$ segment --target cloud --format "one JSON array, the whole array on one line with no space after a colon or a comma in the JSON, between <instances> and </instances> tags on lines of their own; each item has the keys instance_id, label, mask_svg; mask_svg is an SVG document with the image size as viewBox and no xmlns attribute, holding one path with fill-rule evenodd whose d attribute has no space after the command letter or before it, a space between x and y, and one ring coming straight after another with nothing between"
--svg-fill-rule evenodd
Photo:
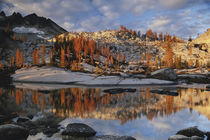
<instances>
[{"instance_id":1,"label":"cloud","mask_svg":"<svg viewBox=\"0 0 210 140\"><path fill-rule=\"evenodd\" d=\"M185 4L188 4L186 3L190 1L188 0L159 0L159 3L161 7L166 8L181 8L185 6Z\"/></svg>"},{"instance_id":2,"label":"cloud","mask_svg":"<svg viewBox=\"0 0 210 140\"><path fill-rule=\"evenodd\" d=\"M167 27L170 23L171 21L171 19L167 17L161 16L159 17L155 17L152 21L152 23L148 25L148 29L151 29L156 32L166 32L168 30Z\"/></svg>"},{"instance_id":3,"label":"cloud","mask_svg":"<svg viewBox=\"0 0 210 140\"><path fill-rule=\"evenodd\" d=\"M73 23L65 22L63 24L63 28L64 26L67 30L71 30L74 26L74 24Z\"/></svg>"},{"instance_id":4,"label":"cloud","mask_svg":"<svg viewBox=\"0 0 210 140\"><path fill-rule=\"evenodd\" d=\"M101 30L109 28L117 28L121 24L128 26L129 28L138 29L145 31L150 28L157 32L168 32L173 34L177 34L181 36L188 36L196 32L196 33L201 32L206 29L209 25L208 18L209 14L210 2L209 0L196 0L198 1L190 0L3 0L3 2L0 2L0 10L4 10L7 15L15 12L19 12L25 15L32 13L36 13L37 15L46 17L51 19L61 26L70 31L92 31Z\"/></svg>"}]
</instances>

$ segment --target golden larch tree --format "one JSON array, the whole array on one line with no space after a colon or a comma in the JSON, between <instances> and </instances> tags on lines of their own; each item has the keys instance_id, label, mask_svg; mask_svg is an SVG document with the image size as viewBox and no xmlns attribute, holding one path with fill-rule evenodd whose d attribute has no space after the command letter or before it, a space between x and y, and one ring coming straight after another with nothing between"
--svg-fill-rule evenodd
<instances>
[{"instance_id":1,"label":"golden larch tree","mask_svg":"<svg viewBox=\"0 0 210 140\"><path fill-rule=\"evenodd\" d=\"M62 47L61 49L61 53L60 60L60 67L65 67L65 51Z\"/></svg>"},{"instance_id":2,"label":"golden larch tree","mask_svg":"<svg viewBox=\"0 0 210 140\"><path fill-rule=\"evenodd\" d=\"M20 52L19 48L17 48L16 53L16 66L19 67L20 57Z\"/></svg>"},{"instance_id":3,"label":"golden larch tree","mask_svg":"<svg viewBox=\"0 0 210 140\"><path fill-rule=\"evenodd\" d=\"M37 48L36 53L36 65L39 65L40 63L39 52L39 48Z\"/></svg>"},{"instance_id":4,"label":"golden larch tree","mask_svg":"<svg viewBox=\"0 0 210 140\"><path fill-rule=\"evenodd\" d=\"M44 66L45 62L45 51L46 53L45 48L46 48L45 45L42 45L41 51L42 55L42 63Z\"/></svg>"},{"instance_id":5,"label":"golden larch tree","mask_svg":"<svg viewBox=\"0 0 210 140\"><path fill-rule=\"evenodd\" d=\"M166 50L166 56L165 57L166 65L168 68L172 68L173 66L173 51L172 44L171 40L169 40L167 41Z\"/></svg>"},{"instance_id":6,"label":"golden larch tree","mask_svg":"<svg viewBox=\"0 0 210 140\"><path fill-rule=\"evenodd\" d=\"M36 49L34 49L32 55L32 61L33 65L36 65Z\"/></svg>"}]
</instances>

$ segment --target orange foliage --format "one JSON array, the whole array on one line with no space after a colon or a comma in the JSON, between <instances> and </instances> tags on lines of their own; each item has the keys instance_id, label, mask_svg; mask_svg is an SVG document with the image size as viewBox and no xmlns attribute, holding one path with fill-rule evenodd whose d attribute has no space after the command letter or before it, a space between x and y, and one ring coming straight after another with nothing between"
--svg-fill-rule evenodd
<instances>
[{"instance_id":1,"label":"orange foliage","mask_svg":"<svg viewBox=\"0 0 210 140\"><path fill-rule=\"evenodd\" d=\"M45 64L45 47L46 49L45 45L42 45L41 51L42 55L42 64Z\"/></svg>"},{"instance_id":2,"label":"orange foliage","mask_svg":"<svg viewBox=\"0 0 210 140\"><path fill-rule=\"evenodd\" d=\"M36 65L39 65L40 63L39 52L39 48L37 48L35 56L36 60Z\"/></svg>"},{"instance_id":3,"label":"orange foliage","mask_svg":"<svg viewBox=\"0 0 210 140\"><path fill-rule=\"evenodd\" d=\"M0 69L4 68L3 67L3 64L0 63Z\"/></svg>"},{"instance_id":4,"label":"orange foliage","mask_svg":"<svg viewBox=\"0 0 210 140\"><path fill-rule=\"evenodd\" d=\"M36 49L34 49L32 55L32 62L34 66L36 63Z\"/></svg>"},{"instance_id":5,"label":"orange foliage","mask_svg":"<svg viewBox=\"0 0 210 140\"><path fill-rule=\"evenodd\" d=\"M146 35L147 33L148 38L152 38L154 35L151 29L147 30Z\"/></svg>"},{"instance_id":6,"label":"orange foliage","mask_svg":"<svg viewBox=\"0 0 210 140\"><path fill-rule=\"evenodd\" d=\"M60 67L65 67L65 51L62 47L61 49L61 53L60 62Z\"/></svg>"},{"instance_id":7,"label":"orange foliage","mask_svg":"<svg viewBox=\"0 0 210 140\"><path fill-rule=\"evenodd\" d=\"M149 67L150 61L150 54L149 50L146 54L147 67Z\"/></svg>"},{"instance_id":8,"label":"orange foliage","mask_svg":"<svg viewBox=\"0 0 210 140\"><path fill-rule=\"evenodd\" d=\"M61 97L60 95L61 99L61 105L64 106L65 106L65 90L63 88L61 91Z\"/></svg>"},{"instance_id":9,"label":"orange foliage","mask_svg":"<svg viewBox=\"0 0 210 140\"><path fill-rule=\"evenodd\" d=\"M42 110L46 109L45 108L46 103L45 102L45 94L42 93L41 98L41 102Z\"/></svg>"},{"instance_id":10,"label":"orange foliage","mask_svg":"<svg viewBox=\"0 0 210 140\"><path fill-rule=\"evenodd\" d=\"M16 53L16 66L19 67L20 59L20 53L19 48L17 48Z\"/></svg>"},{"instance_id":11,"label":"orange foliage","mask_svg":"<svg viewBox=\"0 0 210 140\"><path fill-rule=\"evenodd\" d=\"M168 68L172 68L173 66L173 54L172 43L170 39L168 40L167 41L166 50L166 54L165 58L166 64Z\"/></svg>"},{"instance_id":12,"label":"orange foliage","mask_svg":"<svg viewBox=\"0 0 210 140\"><path fill-rule=\"evenodd\" d=\"M0 97L3 93L3 90L1 88L0 91Z\"/></svg>"}]
</instances>

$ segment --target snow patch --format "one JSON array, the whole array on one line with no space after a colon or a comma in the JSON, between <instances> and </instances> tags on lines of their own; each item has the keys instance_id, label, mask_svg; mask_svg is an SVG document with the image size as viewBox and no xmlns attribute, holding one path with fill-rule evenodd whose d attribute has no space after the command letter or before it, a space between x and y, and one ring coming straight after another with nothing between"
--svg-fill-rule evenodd
<instances>
[{"instance_id":1,"label":"snow patch","mask_svg":"<svg viewBox=\"0 0 210 140\"><path fill-rule=\"evenodd\" d=\"M22 27L17 27L13 28L13 31L17 33L27 33L40 34L44 34L44 32L32 27L31 28L29 27L20 26Z\"/></svg>"}]
</instances>

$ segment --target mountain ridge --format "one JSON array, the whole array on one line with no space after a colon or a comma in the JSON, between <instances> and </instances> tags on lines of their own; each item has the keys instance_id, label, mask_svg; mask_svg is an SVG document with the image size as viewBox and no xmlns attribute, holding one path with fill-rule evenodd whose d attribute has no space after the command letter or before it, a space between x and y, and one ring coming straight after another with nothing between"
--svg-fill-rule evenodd
<instances>
[{"instance_id":1,"label":"mountain ridge","mask_svg":"<svg viewBox=\"0 0 210 140\"><path fill-rule=\"evenodd\" d=\"M55 23L55 22L48 18L37 16L38 15L34 13L24 16L24 17L19 13L14 12L12 15L8 16L6 16L4 12L3 10L0 14L1 18L0 19L0 27L5 28L9 25L11 28L23 26L26 27L34 27L53 35L59 34L67 32L67 31Z\"/></svg>"}]
</instances>

